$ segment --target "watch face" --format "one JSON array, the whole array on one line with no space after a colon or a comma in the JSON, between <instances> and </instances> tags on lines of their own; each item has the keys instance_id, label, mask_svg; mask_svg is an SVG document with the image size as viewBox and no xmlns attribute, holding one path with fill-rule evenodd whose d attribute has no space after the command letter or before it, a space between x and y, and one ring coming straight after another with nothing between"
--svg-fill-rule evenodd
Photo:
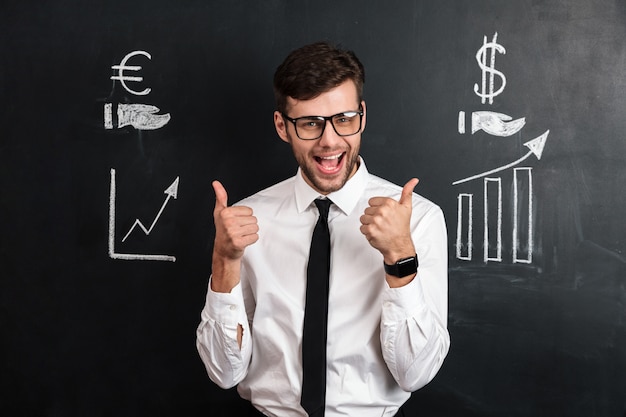
<instances>
[{"instance_id":1,"label":"watch face","mask_svg":"<svg viewBox=\"0 0 626 417\"><path fill-rule=\"evenodd\" d=\"M415 256L410 258L404 259L398 262L398 270L399 274L398 277L404 277L412 274L417 272L417 266Z\"/></svg>"}]
</instances>

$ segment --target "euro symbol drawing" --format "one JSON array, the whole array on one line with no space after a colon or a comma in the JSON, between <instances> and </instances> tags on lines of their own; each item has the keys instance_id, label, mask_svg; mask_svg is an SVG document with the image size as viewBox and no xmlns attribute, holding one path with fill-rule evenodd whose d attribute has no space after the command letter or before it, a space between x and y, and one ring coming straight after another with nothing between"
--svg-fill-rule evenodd
<instances>
[{"instance_id":1,"label":"euro symbol drawing","mask_svg":"<svg viewBox=\"0 0 626 417\"><path fill-rule=\"evenodd\" d=\"M137 55L142 55L151 60L151 55L144 51L133 51L124 57L119 65L113 65L111 68L118 71L118 75L109 77L112 80L119 80L124 89L130 93L136 95L140 95L140 96L149 94L151 90L150 88L146 88L142 91L139 92L131 89L126 85L126 81L130 81L139 82L143 81L143 77L137 76L130 76L124 75L124 71L137 71L141 70L142 66L127 66L126 64L129 59Z\"/></svg>"},{"instance_id":2,"label":"euro symbol drawing","mask_svg":"<svg viewBox=\"0 0 626 417\"><path fill-rule=\"evenodd\" d=\"M480 90L478 83L475 83L474 87L474 91L481 99L481 101L484 105L489 98L489 104L493 104L493 98L502 93L506 85L506 78L503 73L495 69L495 63L496 51L504 55L506 52L505 48L501 45L497 43L497 31L493 37L492 42L487 42L487 37L484 36L483 46L477 51L476 58L478 64L482 71L482 84ZM494 91L494 86L495 76L501 77L501 87L496 91ZM489 61L489 65L487 65L487 59L488 51L491 51L491 55ZM489 82L487 86L487 73L489 73Z\"/></svg>"}]
</instances>

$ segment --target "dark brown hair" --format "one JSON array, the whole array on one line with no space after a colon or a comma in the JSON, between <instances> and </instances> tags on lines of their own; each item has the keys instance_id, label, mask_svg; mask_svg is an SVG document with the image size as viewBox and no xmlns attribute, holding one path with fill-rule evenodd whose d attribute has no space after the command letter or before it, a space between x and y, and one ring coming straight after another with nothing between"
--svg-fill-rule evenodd
<instances>
[{"instance_id":1,"label":"dark brown hair","mask_svg":"<svg viewBox=\"0 0 626 417\"><path fill-rule=\"evenodd\" d=\"M277 69L274 75L274 92L277 110L281 112L286 112L287 97L299 100L307 100L312 99L338 86L347 80L352 80L356 85L359 103L362 99L363 91L363 85L365 81L364 67L353 52L336 47L327 42L319 42L304 46L291 52Z\"/></svg>"}]
</instances>

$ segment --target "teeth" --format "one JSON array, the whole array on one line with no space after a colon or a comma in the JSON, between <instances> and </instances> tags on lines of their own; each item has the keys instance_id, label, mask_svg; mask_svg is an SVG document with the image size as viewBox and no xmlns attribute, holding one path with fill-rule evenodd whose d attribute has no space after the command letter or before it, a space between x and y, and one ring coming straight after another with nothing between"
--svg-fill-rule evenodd
<instances>
[{"instance_id":1,"label":"teeth","mask_svg":"<svg viewBox=\"0 0 626 417\"><path fill-rule=\"evenodd\" d=\"M338 159L340 158L342 154L337 154L339 155L331 156L323 157L319 157L320 159L329 160Z\"/></svg>"}]
</instances>

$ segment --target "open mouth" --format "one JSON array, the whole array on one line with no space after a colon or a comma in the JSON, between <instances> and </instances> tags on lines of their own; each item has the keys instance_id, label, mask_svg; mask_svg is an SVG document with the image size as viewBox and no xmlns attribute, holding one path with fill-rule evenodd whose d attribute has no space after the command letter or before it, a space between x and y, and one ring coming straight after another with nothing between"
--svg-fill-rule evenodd
<instances>
[{"instance_id":1,"label":"open mouth","mask_svg":"<svg viewBox=\"0 0 626 417\"><path fill-rule=\"evenodd\" d=\"M343 152L335 155L321 156L315 156L314 158L316 162L318 167L323 173L330 174L334 174L340 171L342 167L342 163L346 152Z\"/></svg>"}]
</instances>

